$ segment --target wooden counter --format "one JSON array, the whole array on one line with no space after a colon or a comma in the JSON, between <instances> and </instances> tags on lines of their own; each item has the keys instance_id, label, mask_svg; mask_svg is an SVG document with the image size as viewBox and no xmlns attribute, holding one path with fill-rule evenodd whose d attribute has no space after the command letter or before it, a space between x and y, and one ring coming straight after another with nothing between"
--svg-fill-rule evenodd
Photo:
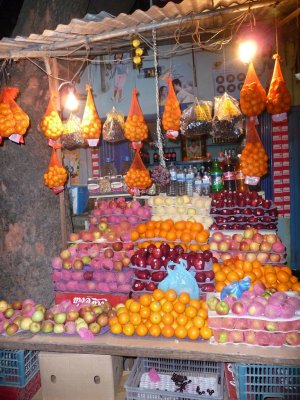
<instances>
[{"instance_id":1,"label":"wooden counter","mask_svg":"<svg viewBox=\"0 0 300 400\"><path fill-rule=\"evenodd\" d=\"M77 336L68 336L25 333L13 336L0 336L0 349L25 349L51 352L72 353L101 354L139 357L137 356L198 360L260 364L265 364L300 365L300 347L281 347L283 348L227 344L221 345L210 344L206 342L159 338L149 338L127 337L115 335L108 333L96 337L91 341L86 341Z\"/></svg>"}]
</instances>

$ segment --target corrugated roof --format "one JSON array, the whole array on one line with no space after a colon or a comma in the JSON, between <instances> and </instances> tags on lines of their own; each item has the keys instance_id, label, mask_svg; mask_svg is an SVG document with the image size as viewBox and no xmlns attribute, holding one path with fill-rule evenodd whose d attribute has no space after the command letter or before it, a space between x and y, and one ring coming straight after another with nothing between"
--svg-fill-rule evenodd
<instances>
[{"instance_id":1,"label":"corrugated roof","mask_svg":"<svg viewBox=\"0 0 300 400\"><path fill-rule=\"evenodd\" d=\"M0 42L0 59L25 57L38 58L48 56L76 55L86 48L95 53L102 54L129 45L131 36L135 33L141 33L146 40L151 40L151 30L156 27L158 41L166 41L174 37L174 32L180 28L182 35L190 35L194 32L197 21L201 21L201 29L205 30L223 27L233 18L250 7L257 19L267 19L273 24L274 18L269 6L276 3L276 11L281 19L285 18L297 9L296 1L292 0L184 0L178 4L171 2L167 3L163 8L152 6L148 11L137 10L130 15L122 13L115 17L105 12L101 12L97 15L87 14L83 19L72 19L68 25L59 24L54 31L46 29L41 35L33 33L29 37L18 36L14 38L3 38Z\"/></svg>"}]
</instances>

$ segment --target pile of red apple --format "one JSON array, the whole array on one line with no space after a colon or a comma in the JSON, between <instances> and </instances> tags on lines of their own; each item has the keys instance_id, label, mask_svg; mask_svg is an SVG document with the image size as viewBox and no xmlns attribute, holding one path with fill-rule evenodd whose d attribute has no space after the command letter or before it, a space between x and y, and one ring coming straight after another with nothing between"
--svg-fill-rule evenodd
<instances>
[{"instance_id":1,"label":"pile of red apple","mask_svg":"<svg viewBox=\"0 0 300 400\"><path fill-rule=\"evenodd\" d=\"M78 307L67 301L63 302L48 309L42 304L36 304L34 300L30 299L22 301L15 301L11 304L4 300L0 300L0 334L5 334L10 336L22 331L28 331L32 333L40 333L68 334L70 335L77 334L86 339L90 339L94 335L100 334L108 324L110 318L116 316L116 312L109 302L105 302L100 305L89 305L83 304Z\"/></svg>"},{"instance_id":2,"label":"pile of red apple","mask_svg":"<svg viewBox=\"0 0 300 400\"><path fill-rule=\"evenodd\" d=\"M215 340L220 343L232 342L237 343L244 342L250 344L281 346L284 344L293 345L300 345L300 296L293 294L281 292L276 292L275 289L267 289L261 284L256 284L253 291L245 291L239 299L232 296L227 296L222 302L217 296L213 295L207 299L207 303L209 310L209 317L208 321L209 325L213 330Z\"/></svg>"},{"instance_id":3,"label":"pile of red apple","mask_svg":"<svg viewBox=\"0 0 300 400\"><path fill-rule=\"evenodd\" d=\"M140 201L134 200L126 202L122 197L117 199L111 200L102 200L96 203L95 207L90 216L89 221L91 226L94 227L102 221L106 221L109 225L117 225L124 221L128 221L132 227L133 227L142 222L151 219L151 207L148 205L141 205Z\"/></svg>"},{"instance_id":4,"label":"pile of red apple","mask_svg":"<svg viewBox=\"0 0 300 400\"><path fill-rule=\"evenodd\" d=\"M278 211L277 209L271 200L266 200L256 192L248 192L244 193L238 192L222 191L222 192L212 194L211 208L210 213L214 220L211 229L216 230L242 230L250 227L254 227L260 229L276 230L278 219Z\"/></svg>"},{"instance_id":5,"label":"pile of red apple","mask_svg":"<svg viewBox=\"0 0 300 400\"><path fill-rule=\"evenodd\" d=\"M252 261L257 260L264 264L268 262L275 263L283 263L285 260L285 252L286 250L284 245L276 233L261 234L256 228L248 228L241 233L236 233L232 235L224 233L220 231L213 232L210 238L209 243L210 249L218 260L224 260L235 257L244 261Z\"/></svg>"},{"instance_id":6,"label":"pile of red apple","mask_svg":"<svg viewBox=\"0 0 300 400\"><path fill-rule=\"evenodd\" d=\"M181 260L186 260L186 269L195 272L195 278L202 292L213 292L215 287L214 284L214 273L211 269L212 263L218 261L213 257L211 252L207 250L202 253L201 252L197 253L193 252L186 253L181 245L175 245L172 249L167 243L163 243L158 247L153 244L149 244L146 248L138 249L131 258L131 264L130 266L133 270L136 278L133 283L132 288L133 291L138 292L148 291L150 292L157 288L158 283L162 281L167 275L167 268L175 269L173 263L179 264Z\"/></svg>"}]
</instances>

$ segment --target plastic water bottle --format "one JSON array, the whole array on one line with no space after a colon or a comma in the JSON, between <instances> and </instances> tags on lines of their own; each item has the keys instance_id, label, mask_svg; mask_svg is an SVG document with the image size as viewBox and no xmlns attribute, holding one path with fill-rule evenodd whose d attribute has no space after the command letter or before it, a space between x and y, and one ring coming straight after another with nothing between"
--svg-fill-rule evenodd
<instances>
[{"instance_id":1,"label":"plastic water bottle","mask_svg":"<svg viewBox=\"0 0 300 400\"><path fill-rule=\"evenodd\" d=\"M195 177L194 186L194 191L197 195L201 196L202 192L202 181L201 174L199 173L197 173Z\"/></svg>"},{"instance_id":2,"label":"plastic water bottle","mask_svg":"<svg viewBox=\"0 0 300 400\"><path fill-rule=\"evenodd\" d=\"M182 167L179 167L177 171L177 181L176 179L177 185L177 195L180 196L187 194L186 192L186 188L185 173Z\"/></svg>"},{"instance_id":3,"label":"plastic water bottle","mask_svg":"<svg viewBox=\"0 0 300 400\"><path fill-rule=\"evenodd\" d=\"M193 196L194 188L194 172L192 166L189 166L187 170L186 177L186 189L187 195L191 197Z\"/></svg>"},{"instance_id":4,"label":"plastic water bottle","mask_svg":"<svg viewBox=\"0 0 300 400\"><path fill-rule=\"evenodd\" d=\"M176 182L177 178L177 174L175 165L172 162L169 168L170 176L170 181L167 187L167 195L170 196L176 196L177 194L177 186Z\"/></svg>"},{"instance_id":5,"label":"plastic water bottle","mask_svg":"<svg viewBox=\"0 0 300 400\"><path fill-rule=\"evenodd\" d=\"M209 195L211 191L211 179L209 174L208 171L204 171L203 173L202 184L202 195L205 196Z\"/></svg>"}]
</instances>

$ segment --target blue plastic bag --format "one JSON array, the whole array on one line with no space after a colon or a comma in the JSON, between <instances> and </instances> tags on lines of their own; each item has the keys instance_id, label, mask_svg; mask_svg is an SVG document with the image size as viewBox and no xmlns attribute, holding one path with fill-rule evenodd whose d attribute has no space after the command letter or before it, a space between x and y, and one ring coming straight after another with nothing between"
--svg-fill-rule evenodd
<instances>
[{"instance_id":1,"label":"blue plastic bag","mask_svg":"<svg viewBox=\"0 0 300 400\"><path fill-rule=\"evenodd\" d=\"M250 287L251 283L251 280L249 276L244 277L239 283L238 281L234 281L229 284L222 289L220 298L223 300L228 296L231 295L237 298L238 299L242 296L243 292L247 291Z\"/></svg>"},{"instance_id":2,"label":"blue plastic bag","mask_svg":"<svg viewBox=\"0 0 300 400\"><path fill-rule=\"evenodd\" d=\"M187 264L186 260L181 260L179 264L173 263L174 262L169 262L168 266L175 266L173 270L167 266L168 275L164 280L159 283L158 288L166 292L169 289L173 289L177 292L177 296L181 293L185 292L189 294L191 299L199 299L200 294L200 290L196 281L194 277L196 272L191 272L186 270Z\"/></svg>"}]
</instances>

